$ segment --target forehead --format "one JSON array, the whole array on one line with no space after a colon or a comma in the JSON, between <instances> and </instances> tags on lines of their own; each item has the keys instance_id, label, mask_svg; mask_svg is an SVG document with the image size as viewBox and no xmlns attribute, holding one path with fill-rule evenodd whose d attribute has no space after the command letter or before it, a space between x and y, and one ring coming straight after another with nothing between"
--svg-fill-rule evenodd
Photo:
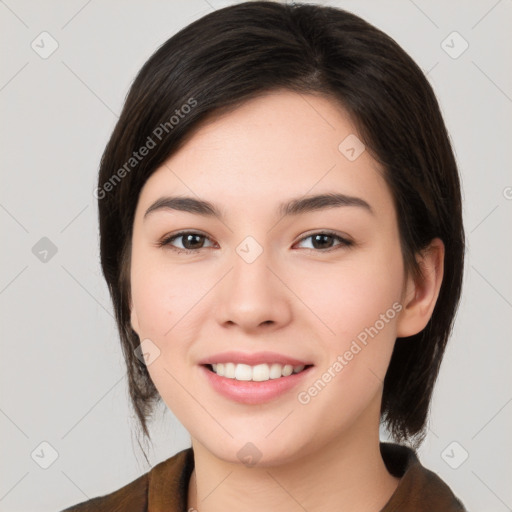
<instances>
[{"instance_id":1,"label":"forehead","mask_svg":"<svg viewBox=\"0 0 512 512\"><path fill-rule=\"evenodd\" d=\"M364 149L352 120L342 106L330 98L279 90L248 101L233 111L211 119L197 130L180 149L149 177L141 193L140 204L146 206L164 193L194 195L212 200L248 207L251 200L260 205L281 202L288 197L330 191L336 191L371 199L378 209L380 203L390 202L391 198L379 166Z\"/></svg>"}]
</instances>

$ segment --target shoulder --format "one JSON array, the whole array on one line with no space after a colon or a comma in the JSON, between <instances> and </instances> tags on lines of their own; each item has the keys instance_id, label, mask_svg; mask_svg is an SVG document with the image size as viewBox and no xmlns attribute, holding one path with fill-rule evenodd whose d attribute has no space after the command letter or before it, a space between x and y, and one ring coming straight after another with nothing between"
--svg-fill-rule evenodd
<instances>
[{"instance_id":1,"label":"shoulder","mask_svg":"<svg viewBox=\"0 0 512 512\"><path fill-rule=\"evenodd\" d=\"M146 473L116 491L81 502L60 512L146 512L159 503L171 504L176 501L183 502L185 490L188 484L188 477L193 467L193 453L191 449L186 449L159 463Z\"/></svg>"},{"instance_id":2,"label":"shoulder","mask_svg":"<svg viewBox=\"0 0 512 512\"><path fill-rule=\"evenodd\" d=\"M411 510L418 512L428 512L432 510L441 510L445 512L467 512L466 508L450 488L438 475L421 464L415 452L410 447L389 443L381 443L381 452L387 467L391 474L400 478L399 485L387 504L381 512L392 512Z\"/></svg>"},{"instance_id":3,"label":"shoulder","mask_svg":"<svg viewBox=\"0 0 512 512\"><path fill-rule=\"evenodd\" d=\"M99 496L77 504L65 509L61 512L119 512L147 512L148 480L148 473L146 473L132 482L113 492L106 495Z\"/></svg>"},{"instance_id":4,"label":"shoulder","mask_svg":"<svg viewBox=\"0 0 512 512\"><path fill-rule=\"evenodd\" d=\"M62 511L63 512L122 512L146 512L147 508L148 488L148 478L149 472L145 474L116 491L77 504Z\"/></svg>"}]
</instances>

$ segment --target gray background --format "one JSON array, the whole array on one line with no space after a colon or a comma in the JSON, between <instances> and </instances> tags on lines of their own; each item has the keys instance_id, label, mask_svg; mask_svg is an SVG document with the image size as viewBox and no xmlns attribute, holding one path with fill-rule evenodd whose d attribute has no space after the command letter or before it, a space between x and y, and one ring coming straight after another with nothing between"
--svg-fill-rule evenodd
<instances>
[{"instance_id":1,"label":"gray background","mask_svg":"<svg viewBox=\"0 0 512 512\"><path fill-rule=\"evenodd\" d=\"M128 87L139 68L156 48L178 30L209 11L235 2L197 1L48 1L0 0L2 63L0 83L2 186L0 192L0 220L5 239L0 278L0 301L2 334L0 416L2 455L0 459L0 511L55 511L88 498L116 490L149 469L130 429L134 424L128 403L124 369L107 290L99 268L97 210L93 193L100 156L118 116ZM394 1L348 1L322 2L354 11L395 38L427 73L440 101L462 174L468 247L464 294L454 333L446 353L432 407L429 434L419 453L424 464L439 474L471 510L512 511L512 444L511 439L512 407L510 322L512 303L511 241L512 177L510 170L512 133L511 0L445 1L408 0ZM190 445L188 434L163 405L151 428L155 443L149 454L152 466ZM50 50L52 41L42 33L46 31L59 43L56 52L44 59L39 53ZM41 261L48 244L47 237L58 250Z\"/></svg>"}]
</instances>

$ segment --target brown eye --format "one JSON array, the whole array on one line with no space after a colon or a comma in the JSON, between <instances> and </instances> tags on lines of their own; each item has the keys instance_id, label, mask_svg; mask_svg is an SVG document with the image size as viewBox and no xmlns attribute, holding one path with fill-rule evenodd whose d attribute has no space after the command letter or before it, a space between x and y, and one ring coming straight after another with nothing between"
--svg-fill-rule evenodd
<instances>
[{"instance_id":1,"label":"brown eye","mask_svg":"<svg viewBox=\"0 0 512 512\"><path fill-rule=\"evenodd\" d=\"M330 248L334 242L335 241L333 236L324 234L316 234L311 237L312 239L312 244L314 248L319 249L323 249Z\"/></svg>"},{"instance_id":2,"label":"brown eye","mask_svg":"<svg viewBox=\"0 0 512 512\"><path fill-rule=\"evenodd\" d=\"M320 232L318 233L314 233L303 238L298 242L300 243L306 240L311 239L311 247L304 247L307 249L312 249L320 251L320 252L329 250L334 249L337 247L347 247L353 245L353 242L335 233L325 232ZM337 241L339 243L334 243Z\"/></svg>"},{"instance_id":3,"label":"brown eye","mask_svg":"<svg viewBox=\"0 0 512 512\"><path fill-rule=\"evenodd\" d=\"M182 244L186 250L191 250L200 248L204 242L204 236L196 234L188 234L179 236L182 240Z\"/></svg>"},{"instance_id":4,"label":"brown eye","mask_svg":"<svg viewBox=\"0 0 512 512\"><path fill-rule=\"evenodd\" d=\"M161 241L158 245L168 247L178 252L185 252L192 253L204 248L204 242L210 239L207 236L200 233L192 232L181 232L168 237ZM173 245L176 240L181 246Z\"/></svg>"}]
</instances>

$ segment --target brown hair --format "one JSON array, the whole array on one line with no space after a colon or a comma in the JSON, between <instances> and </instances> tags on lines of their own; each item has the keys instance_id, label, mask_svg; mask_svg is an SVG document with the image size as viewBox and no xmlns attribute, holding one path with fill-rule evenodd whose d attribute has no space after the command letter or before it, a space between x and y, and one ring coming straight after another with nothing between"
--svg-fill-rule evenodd
<instances>
[{"instance_id":1,"label":"brown hair","mask_svg":"<svg viewBox=\"0 0 512 512\"><path fill-rule=\"evenodd\" d=\"M148 177L189 139L206 119L232 109L261 94L283 88L296 92L320 94L339 102L349 112L368 151L383 167L397 210L403 255L407 271L418 273L415 257L436 236L445 243L444 278L432 317L423 331L406 339L397 339L384 383L381 418L394 438L417 445L423 440L431 396L460 297L463 271L464 243L459 176L448 136L434 92L421 70L393 39L355 15L340 9L315 5L255 1L241 3L215 11L190 24L168 40L146 62L133 82L120 117L102 157L96 194L99 210L101 265L112 299L128 373L130 398L145 436L149 438L146 422L160 398L144 363L134 353L141 343L130 323L130 263L132 228L139 194ZM141 147L150 147L149 138L156 144L142 158L134 157Z\"/></svg>"}]
</instances>

